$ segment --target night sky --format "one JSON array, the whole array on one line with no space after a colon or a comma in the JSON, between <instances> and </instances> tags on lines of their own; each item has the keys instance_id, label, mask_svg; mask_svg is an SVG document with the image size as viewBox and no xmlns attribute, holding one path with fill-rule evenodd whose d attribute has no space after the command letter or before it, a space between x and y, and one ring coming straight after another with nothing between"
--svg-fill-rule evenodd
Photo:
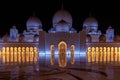
<instances>
[{"instance_id":1,"label":"night sky","mask_svg":"<svg viewBox=\"0 0 120 80\"><path fill-rule=\"evenodd\" d=\"M7 31L9 35L9 30L14 24L19 29L19 33L22 33L23 30L26 29L26 23L27 19L35 13L35 14L41 21L43 25L43 29L47 31L49 29L52 27L52 18L55 12L61 9L62 3L65 10L69 11L72 16L73 20L73 27L79 31L82 29L82 25L84 20L88 17L89 17L89 13L90 14L98 20L99 28L104 33L108 26L110 25L114 28L115 28L118 33L120 33L119 31L120 23L120 5L117 4L117 2L101 2L97 1L97 0L93 2L92 0L86 1L84 0L84 2L79 0L45 0L41 2L41 0L37 1L25 1L27 2L21 1L17 1L17 0L13 2L1 2L0 5L0 35L3 35L7 33ZM5 6L2 6L3 5Z\"/></svg>"}]
</instances>

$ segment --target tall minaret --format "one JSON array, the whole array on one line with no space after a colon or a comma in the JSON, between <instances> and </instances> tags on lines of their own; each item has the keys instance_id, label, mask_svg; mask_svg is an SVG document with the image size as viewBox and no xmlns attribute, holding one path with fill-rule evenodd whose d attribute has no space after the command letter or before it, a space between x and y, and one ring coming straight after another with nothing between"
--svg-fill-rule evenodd
<instances>
[{"instance_id":1,"label":"tall minaret","mask_svg":"<svg viewBox=\"0 0 120 80\"><path fill-rule=\"evenodd\" d=\"M12 42L16 41L14 42L18 41L18 31L16 27L17 26L12 26L12 28L10 30L10 41L14 41Z\"/></svg>"}]
</instances>

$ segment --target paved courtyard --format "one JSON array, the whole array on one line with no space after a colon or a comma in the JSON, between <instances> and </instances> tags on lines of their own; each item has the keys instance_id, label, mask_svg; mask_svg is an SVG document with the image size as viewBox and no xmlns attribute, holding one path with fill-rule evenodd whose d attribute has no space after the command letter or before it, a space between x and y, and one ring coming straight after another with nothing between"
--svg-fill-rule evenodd
<instances>
[{"instance_id":1,"label":"paved courtyard","mask_svg":"<svg viewBox=\"0 0 120 80\"><path fill-rule=\"evenodd\" d=\"M5 63L3 64L1 60L0 71L0 80L120 80L120 75L119 77L120 71L120 62L101 62L93 63L95 62L89 63L85 60L87 59L78 58L75 58L74 63L75 64L71 64L70 58L68 56L67 61L67 66L65 67L59 67L58 60L57 56L54 61L54 65L53 63L51 66L50 57L46 56L41 56L38 61L38 62L31 61L26 63Z\"/></svg>"}]
</instances>

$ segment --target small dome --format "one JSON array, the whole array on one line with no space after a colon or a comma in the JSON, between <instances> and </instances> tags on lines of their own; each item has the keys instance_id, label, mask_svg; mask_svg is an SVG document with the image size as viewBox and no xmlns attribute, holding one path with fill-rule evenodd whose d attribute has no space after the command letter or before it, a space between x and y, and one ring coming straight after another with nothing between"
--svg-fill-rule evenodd
<instances>
[{"instance_id":1,"label":"small dome","mask_svg":"<svg viewBox=\"0 0 120 80\"><path fill-rule=\"evenodd\" d=\"M100 34L99 41L100 42L106 42L106 37L103 33L101 36Z\"/></svg>"},{"instance_id":2,"label":"small dome","mask_svg":"<svg viewBox=\"0 0 120 80\"><path fill-rule=\"evenodd\" d=\"M66 22L69 27L72 27L72 18L71 14L67 11L63 9L62 9L58 11L54 14L53 19L53 27L57 27L56 26L59 22L63 20L64 21Z\"/></svg>"},{"instance_id":3,"label":"small dome","mask_svg":"<svg viewBox=\"0 0 120 80\"><path fill-rule=\"evenodd\" d=\"M39 18L35 17L36 16L32 16L29 18L28 19L26 23L27 28L28 30L33 29L38 29L42 28L42 24Z\"/></svg>"},{"instance_id":4,"label":"small dome","mask_svg":"<svg viewBox=\"0 0 120 80\"><path fill-rule=\"evenodd\" d=\"M83 23L83 28L91 30L93 30L97 31L98 27L98 23L96 19L92 17L89 17L86 19L85 20Z\"/></svg>"}]
</instances>

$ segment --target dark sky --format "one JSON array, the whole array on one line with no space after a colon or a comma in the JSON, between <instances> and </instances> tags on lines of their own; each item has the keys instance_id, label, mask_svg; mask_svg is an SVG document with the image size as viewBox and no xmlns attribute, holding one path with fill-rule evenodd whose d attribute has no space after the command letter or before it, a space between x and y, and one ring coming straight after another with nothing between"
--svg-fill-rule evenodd
<instances>
[{"instance_id":1,"label":"dark sky","mask_svg":"<svg viewBox=\"0 0 120 80\"><path fill-rule=\"evenodd\" d=\"M52 18L54 14L57 10L61 9L61 5L63 4L65 10L69 11L71 13L73 20L73 27L78 30L78 31L82 29L82 25L84 20L88 17L89 17L89 13L98 20L99 25L99 29L103 31L105 34L105 31L109 25L110 25L118 31L120 26L120 5L115 2L103 2L105 1L100 2L96 0L97 1L88 0L90 1L72 0L45 0L41 2L41 0L35 1L29 1L29 0L25 2L26 1L19 1L15 0L17 1L5 2L1 2L0 5L0 35L3 35L8 32L9 35L9 29L14 25L16 25L19 30L19 34L20 33L24 30L22 29L26 29L26 22L29 17L33 15L33 12L35 12L36 16L41 20L43 25L43 29L47 31L49 29L52 27ZM5 6L2 6L3 5Z\"/></svg>"}]
</instances>

